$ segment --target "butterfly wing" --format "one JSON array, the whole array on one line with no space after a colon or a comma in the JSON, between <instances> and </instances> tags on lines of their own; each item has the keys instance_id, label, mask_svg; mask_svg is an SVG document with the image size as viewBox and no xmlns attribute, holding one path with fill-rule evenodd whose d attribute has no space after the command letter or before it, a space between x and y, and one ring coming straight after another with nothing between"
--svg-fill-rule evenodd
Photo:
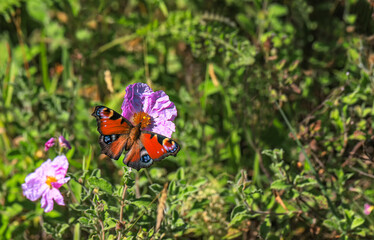
<instances>
[{"instance_id":1,"label":"butterfly wing","mask_svg":"<svg viewBox=\"0 0 374 240\"><path fill-rule=\"evenodd\" d=\"M99 139L99 143L101 147L103 153L112 158L118 160L122 153L126 148L127 142L129 138L129 134L133 126L130 122L115 111L111 109L104 106L97 106L92 114L97 120L98 130L101 135Z\"/></svg>"},{"instance_id":2,"label":"butterfly wing","mask_svg":"<svg viewBox=\"0 0 374 240\"><path fill-rule=\"evenodd\" d=\"M173 140L162 135L147 131L141 131L140 140L151 158L155 161L159 161L166 157L171 155L176 156L180 149L180 145L176 142Z\"/></svg>"},{"instance_id":3,"label":"butterfly wing","mask_svg":"<svg viewBox=\"0 0 374 240\"><path fill-rule=\"evenodd\" d=\"M99 139L99 143L103 153L112 158L118 160L124 150L128 150L124 159L124 163L130 167L140 170L142 168L146 168L152 165L154 161L159 161L164 158L171 155L175 156L180 149L180 145L173 140L164 136L148 131L141 131L139 126L135 127L126 119L112 109L102 106L97 106L92 114L97 120L98 130L101 135Z\"/></svg>"},{"instance_id":4,"label":"butterfly wing","mask_svg":"<svg viewBox=\"0 0 374 240\"><path fill-rule=\"evenodd\" d=\"M140 140L138 139L139 140L135 141L130 150L127 152L123 162L130 167L139 170L142 168L147 168L153 164L153 160L149 155L147 151Z\"/></svg>"},{"instance_id":5,"label":"butterfly wing","mask_svg":"<svg viewBox=\"0 0 374 240\"><path fill-rule=\"evenodd\" d=\"M159 161L164 158L171 155L176 155L180 149L180 145L173 140L164 136L152 132L146 131L141 131L140 138L136 140L129 151L126 155L124 159L124 163L130 167L140 170L142 168L147 168L151 166L154 161Z\"/></svg>"}]
</instances>

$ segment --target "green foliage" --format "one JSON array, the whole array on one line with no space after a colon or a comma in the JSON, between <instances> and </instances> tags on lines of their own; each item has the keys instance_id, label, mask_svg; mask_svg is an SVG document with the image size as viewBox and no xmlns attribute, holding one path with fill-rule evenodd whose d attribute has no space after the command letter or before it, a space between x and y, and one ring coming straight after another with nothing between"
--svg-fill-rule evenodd
<instances>
[{"instance_id":1,"label":"green foliage","mask_svg":"<svg viewBox=\"0 0 374 240\"><path fill-rule=\"evenodd\" d=\"M0 235L5 239L119 239L123 236L127 239L236 239L240 238L283 239L370 239L374 237L374 215L364 215L364 203L374 205L373 177L373 122L374 109L373 86L374 64L372 7L367 0L333 1L211 1L113 1L83 2L79 1L1 0L0 5L0 164ZM119 112L126 86L136 82L146 82L155 90L164 90L177 107L176 130L173 136L183 147L176 158L169 157L153 165L150 169L130 172L121 159L117 162L101 157L96 122L90 115L95 105L106 105ZM70 182L61 188L67 206L56 206L51 213L43 213L39 201L31 202L23 196L21 186L27 176L49 158L53 159L59 152L44 152L44 144L50 137L63 135L72 143L73 149L68 152ZM156 224L161 218L160 228L156 230Z\"/></svg>"}]
</instances>

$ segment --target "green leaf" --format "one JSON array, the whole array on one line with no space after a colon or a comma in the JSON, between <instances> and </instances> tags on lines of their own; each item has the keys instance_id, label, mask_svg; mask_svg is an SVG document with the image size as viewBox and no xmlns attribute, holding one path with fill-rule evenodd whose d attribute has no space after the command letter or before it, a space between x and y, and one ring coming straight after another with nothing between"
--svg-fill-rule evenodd
<instances>
[{"instance_id":1,"label":"green leaf","mask_svg":"<svg viewBox=\"0 0 374 240\"><path fill-rule=\"evenodd\" d=\"M179 168L176 175L179 180L185 179L185 175L184 170L183 168Z\"/></svg>"},{"instance_id":2,"label":"green leaf","mask_svg":"<svg viewBox=\"0 0 374 240\"><path fill-rule=\"evenodd\" d=\"M80 2L79 0L68 0L69 3L72 10L74 16L77 16L79 12L81 7Z\"/></svg>"},{"instance_id":3,"label":"green leaf","mask_svg":"<svg viewBox=\"0 0 374 240\"><path fill-rule=\"evenodd\" d=\"M332 218L324 220L323 225L327 226L329 229L334 230L340 230L339 222L335 219L337 218Z\"/></svg>"},{"instance_id":4,"label":"green leaf","mask_svg":"<svg viewBox=\"0 0 374 240\"><path fill-rule=\"evenodd\" d=\"M26 0L26 5L27 11L30 15L33 18L41 23L45 24L48 22L49 18L48 11L48 7L46 3L50 2L49 1L37 0L28 0L27 2Z\"/></svg>"},{"instance_id":5,"label":"green leaf","mask_svg":"<svg viewBox=\"0 0 374 240\"><path fill-rule=\"evenodd\" d=\"M230 218L233 219L235 215L239 213L246 212L246 208L245 207L240 205L241 206L237 206L232 210Z\"/></svg>"},{"instance_id":6,"label":"green leaf","mask_svg":"<svg viewBox=\"0 0 374 240\"><path fill-rule=\"evenodd\" d=\"M89 225L89 219L85 217L80 217L78 220L81 224L85 225Z\"/></svg>"},{"instance_id":7,"label":"green leaf","mask_svg":"<svg viewBox=\"0 0 374 240\"><path fill-rule=\"evenodd\" d=\"M286 189L292 186L292 185L289 184L285 182L287 180L285 179L277 179L279 180L275 180L271 185L270 188L272 189L281 190Z\"/></svg>"},{"instance_id":8,"label":"green leaf","mask_svg":"<svg viewBox=\"0 0 374 240\"><path fill-rule=\"evenodd\" d=\"M162 191L163 187L160 185L155 183L149 186L149 187L154 193L158 193Z\"/></svg>"},{"instance_id":9,"label":"green leaf","mask_svg":"<svg viewBox=\"0 0 374 240\"><path fill-rule=\"evenodd\" d=\"M237 225L241 223L245 220L250 218L251 217L253 216L246 211L245 211L237 213L231 220L230 223L231 227L233 225Z\"/></svg>"},{"instance_id":10,"label":"green leaf","mask_svg":"<svg viewBox=\"0 0 374 240\"><path fill-rule=\"evenodd\" d=\"M261 224L260 229L260 235L263 239L267 239L267 235L268 235L271 229L271 224L269 220L270 219L265 219L265 221Z\"/></svg>"},{"instance_id":11,"label":"green leaf","mask_svg":"<svg viewBox=\"0 0 374 240\"><path fill-rule=\"evenodd\" d=\"M269 16L276 17L278 17L286 15L288 12L288 8L279 4L271 4L268 9Z\"/></svg>"},{"instance_id":12,"label":"green leaf","mask_svg":"<svg viewBox=\"0 0 374 240\"><path fill-rule=\"evenodd\" d=\"M354 219L351 225L351 229L353 229L363 224L365 221L363 218L359 217L358 217Z\"/></svg>"},{"instance_id":13,"label":"green leaf","mask_svg":"<svg viewBox=\"0 0 374 240\"><path fill-rule=\"evenodd\" d=\"M90 40L92 36L92 32L87 29L80 29L76 31L76 36L78 40L82 41L86 41Z\"/></svg>"},{"instance_id":14,"label":"green leaf","mask_svg":"<svg viewBox=\"0 0 374 240\"><path fill-rule=\"evenodd\" d=\"M88 179L88 182L91 187L95 187L110 194L114 193L113 192L113 188L111 184L107 181L105 179L96 177L97 176L93 176Z\"/></svg>"},{"instance_id":15,"label":"green leaf","mask_svg":"<svg viewBox=\"0 0 374 240\"><path fill-rule=\"evenodd\" d=\"M138 207L139 208L147 208L152 207L150 208L155 208L156 205L153 203L152 205L151 203L153 199L149 197L143 197L139 198L131 202L131 204Z\"/></svg>"},{"instance_id":16,"label":"green leaf","mask_svg":"<svg viewBox=\"0 0 374 240\"><path fill-rule=\"evenodd\" d=\"M308 178L298 175L295 178L294 183L297 187L304 188L309 186L313 186L318 184L316 180L312 178Z\"/></svg>"}]
</instances>

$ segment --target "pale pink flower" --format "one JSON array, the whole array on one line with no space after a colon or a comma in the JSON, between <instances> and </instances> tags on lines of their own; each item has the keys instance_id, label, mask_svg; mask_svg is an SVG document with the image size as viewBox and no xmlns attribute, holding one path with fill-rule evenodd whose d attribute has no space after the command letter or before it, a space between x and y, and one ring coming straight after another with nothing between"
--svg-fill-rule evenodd
<instances>
[{"instance_id":1,"label":"pale pink flower","mask_svg":"<svg viewBox=\"0 0 374 240\"><path fill-rule=\"evenodd\" d=\"M23 191L23 195L31 201L35 201L41 197L41 206L45 212L50 212L53 208L55 202L60 205L64 205L64 199L59 190L59 188L70 180L70 177L65 177L66 175L69 164L66 156L62 155L57 157L52 161L49 159L33 172L26 177L25 182L22 186Z\"/></svg>"},{"instance_id":2,"label":"pale pink flower","mask_svg":"<svg viewBox=\"0 0 374 240\"><path fill-rule=\"evenodd\" d=\"M364 213L367 215L369 215L372 211L374 208L374 206L370 205L366 203L364 205Z\"/></svg>"},{"instance_id":3,"label":"pale pink flower","mask_svg":"<svg viewBox=\"0 0 374 240\"><path fill-rule=\"evenodd\" d=\"M177 115L177 111L174 103L170 101L169 97L164 91L160 91L154 92L147 84L141 83L137 83L127 86L123 104L122 105L122 116L129 120L135 125L140 122L136 120L137 116L145 117L149 119L149 123L142 125L144 126L143 130L147 130L170 137L175 130L175 125L172 121L174 120Z\"/></svg>"}]
</instances>

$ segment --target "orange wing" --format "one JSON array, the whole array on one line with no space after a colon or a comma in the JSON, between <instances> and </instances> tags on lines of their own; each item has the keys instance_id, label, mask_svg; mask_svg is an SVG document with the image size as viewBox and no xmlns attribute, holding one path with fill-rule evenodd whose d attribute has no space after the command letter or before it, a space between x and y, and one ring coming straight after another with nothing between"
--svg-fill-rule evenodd
<instances>
[{"instance_id":1,"label":"orange wing","mask_svg":"<svg viewBox=\"0 0 374 240\"><path fill-rule=\"evenodd\" d=\"M140 139L146 150L151 158L155 161L159 161L166 157L171 155L175 156L179 151L180 149L180 145L176 142L173 140L162 135L147 131L142 131L140 137Z\"/></svg>"},{"instance_id":2,"label":"orange wing","mask_svg":"<svg viewBox=\"0 0 374 240\"><path fill-rule=\"evenodd\" d=\"M159 161L164 158L171 155L176 155L180 149L180 146L173 140L164 136L151 132L145 131L141 131L140 139L136 140L129 151L125 156L124 163L130 167L140 170L142 168L147 168L151 166L154 161Z\"/></svg>"},{"instance_id":3,"label":"orange wing","mask_svg":"<svg viewBox=\"0 0 374 240\"><path fill-rule=\"evenodd\" d=\"M98 130L101 135L99 139L99 143L103 153L112 158L118 160L124 150L129 150L124 159L124 163L130 167L140 170L142 168L146 168L152 165L154 161L159 161L164 158L171 155L175 156L180 149L180 145L173 140L164 136L148 131L141 131L140 135L138 139L131 139L129 143L132 146L128 146L128 142L130 138L130 133L134 126L126 119L112 109L102 106L97 106L92 114L97 120Z\"/></svg>"},{"instance_id":4,"label":"orange wing","mask_svg":"<svg viewBox=\"0 0 374 240\"><path fill-rule=\"evenodd\" d=\"M118 113L111 109L103 106L97 106L92 114L97 120L98 130L101 135L99 139L99 143L101 147L103 153L112 158L118 160L122 153L126 148L127 143L129 136L129 134L133 126L128 120L123 117Z\"/></svg>"},{"instance_id":5,"label":"orange wing","mask_svg":"<svg viewBox=\"0 0 374 240\"><path fill-rule=\"evenodd\" d=\"M130 167L139 170L142 168L146 168L150 167L153 163L153 160L149 155L147 151L140 140L137 140L132 146L128 152L127 152L123 162Z\"/></svg>"},{"instance_id":6,"label":"orange wing","mask_svg":"<svg viewBox=\"0 0 374 240\"><path fill-rule=\"evenodd\" d=\"M109 108L102 106L97 106L92 114L97 120L98 128L99 133L103 135L120 134L129 134L130 131L133 126L130 122L115 111Z\"/></svg>"}]
</instances>

